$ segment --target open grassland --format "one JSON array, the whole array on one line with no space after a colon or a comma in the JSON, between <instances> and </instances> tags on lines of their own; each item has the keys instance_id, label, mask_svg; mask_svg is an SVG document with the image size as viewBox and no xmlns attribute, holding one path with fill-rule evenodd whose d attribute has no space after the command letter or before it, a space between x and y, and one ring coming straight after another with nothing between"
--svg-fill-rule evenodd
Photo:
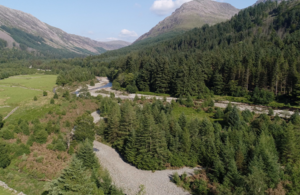
<instances>
[{"instance_id":1,"label":"open grassland","mask_svg":"<svg viewBox=\"0 0 300 195\"><path fill-rule=\"evenodd\" d=\"M0 81L0 86L2 85L15 86L28 88L32 89L36 89L48 91L52 91L54 86L55 86L57 76L55 75L45 75L37 74L35 75L24 75L11 77Z\"/></svg>"},{"instance_id":2,"label":"open grassland","mask_svg":"<svg viewBox=\"0 0 300 195\"><path fill-rule=\"evenodd\" d=\"M5 116L16 107L20 107L18 112L42 106L43 105L48 104L53 94L52 90L55 85L56 77L58 76L52 75L44 75L39 74L35 75L27 75L11 77L7 79L0 80L0 114ZM48 96L43 96L43 91L48 91ZM38 99L38 101L33 101L35 95ZM29 114L28 112L25 117Z\"/></svg>"},{"instance_id":3,"label":"open grassland","mask_svg":"<svg viewBox=\"0 0 300 195\"><path fill-rule=\"evenodd\" d=\"M207 113L204 111L200 109L199 110L192 108L190 108L183 106L176 105L173 109L173 111L172 111L175 118L178 119L183 112L185 114L188 121L192 120L193 119L197 118L201 120L205 118L210 118L211 120L215 120L212 118L214 115L214 113Z\"/></svg>"},{"instance_id":4,"label":"open grassland","mask_svg":"<svg viewBox=\"0 0 300 195\"><path fill-rule=\"evenodd\" d=\"M0 187L0 195L14 195L16 194L8 190L3 188L4 187Z\"/></svg>"}]
</instances>

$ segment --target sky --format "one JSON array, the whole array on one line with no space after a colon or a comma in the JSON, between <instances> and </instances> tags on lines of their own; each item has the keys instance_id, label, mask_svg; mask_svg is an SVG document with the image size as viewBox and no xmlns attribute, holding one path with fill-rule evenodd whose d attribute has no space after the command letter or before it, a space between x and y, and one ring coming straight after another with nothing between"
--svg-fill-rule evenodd
<instances>
[{"instance_id":1,"label":"sky","mask_svg":"<svg viewBox=\"0 0 300 195\"><path fill-rule=\"evenodd\" d=\"M122 40L132 42L145 33L182 5L182 4L192 0L25 0L0 0L0 5L19 10L30 14L42 21L50 25L61 29L68 33L87 37L99 41L103 41ZM242 9L254 4L257 0L218 0L216 1L229 3L237 8Z\"/></svg>"}]
</instances>

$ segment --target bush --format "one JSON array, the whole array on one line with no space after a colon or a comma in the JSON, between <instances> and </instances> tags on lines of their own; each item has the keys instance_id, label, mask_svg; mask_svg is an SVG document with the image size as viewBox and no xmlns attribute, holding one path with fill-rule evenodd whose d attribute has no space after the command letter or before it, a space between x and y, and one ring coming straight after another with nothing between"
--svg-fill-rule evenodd
<instances>
[{"instance_id":1,"label":"bush","mask_svg":"<svg viewBox=\"0 0 300 195\"><path fill-rule=\"evenodd\" d=\"M46 143L47 142L48 134L45 130L40 130L40 131L36 133L35 138L35 142L42 144Z\"/></svg>"},{"instance_id":2,"label":"bush","mask_svg":"<svg viewBox=\"0 0 300 195\"><path fill-rule=\"evenodd\" d=\"M93 80L91 81L90 82L90 86L95 86L95 84Z\"/></svg>"},{"instance_id":3,"label":"bush","mask_svg":"<svg viewBox=\"0 0 300 195\"><path fill-rule=\"evenodd\" d=\"M49 94L45 91L43 91L43 96L47 96Z\"/></svg>"},{"instance_id":4,"label":"bush","mask_svg":"<svg viewBox=\"0 0 300 195\"><path fill-rule=\"evenodd\" d=\"M34 96L34 101L37 101L38 100L36 96Z\"/></svg>"},{"instance_id":5,"label":"bush","mask_svg":"<svg viewBox=\"0 0 300 195\"><path fill-rule=\"evenodd\" d=\"M9 156L9 152L6 144L4 143L0 143L0 168L5 168L10 165L11 160L10 160Z\"/></svg>"},{"instance_id":6,"label":"bush","mask_svg":"<svg viewBox=\"0 0 300 195\"><path fill-rule=\"evenodd\" d=\"M263 89L259 90L258 87L256 87L252 95L251 100L252 101L256 104L268 104L274 100L274 93L270 91Z\"/></svg>"},{"instance_id":7,"label":"bush","mask_svg":"<svg viewBox=\"0 0 300 195\"><path fill-rule=\"evenodd\" d=\"M53 97L53 99L58 99L58 94L56 92Z\"/></svg>"},{"instance_id":8,"label":"bush","mask_svg":"<svg viewBox=\"0 0 300 195\"><path fill-rule=\"evenodd\" d=\"M222 119L224 117L224 113L222 109L218 108L217 108L215 116L216 119Z\"/></svg>"},{"instance_id":9,"label":"bush","mask_svg":"<svg viewBox=\"0 0 300 195\"><path fill-rule=\"evenodd\" d=\"M50 104L54 104L55 103L53 97L50 101Z\"/></svg>"},{"instance_id":10,"label":"bush","mask_svg":"<svg viewBox=\"0 0 300 195\"><path fill-rule=\"evenodd\" d=\"M9 130L10 129L4 129L6 130L2 130L2 136L5 140L14 139L14 132Z\"/></svg>"},{"instance_id":11,"label":"bush","mask_svg":"<svg viewBox=\"0 0 300 195\"><path fill-rule=\"evenodd\" d=\"M41 163L44 161L44 157L42 156L40 156L36 158L36 162Z\"/></svg>"},{"instance_id":12,"label":"bush","mask_svg":"<svg viewBox=\"0 0 300 195\"><path fill-rule=\"evenodd\" d=\"M136 93L138 90L136 86L129 85L126 87L126 91L129 93Z\"/></svg>"}]
</instances>

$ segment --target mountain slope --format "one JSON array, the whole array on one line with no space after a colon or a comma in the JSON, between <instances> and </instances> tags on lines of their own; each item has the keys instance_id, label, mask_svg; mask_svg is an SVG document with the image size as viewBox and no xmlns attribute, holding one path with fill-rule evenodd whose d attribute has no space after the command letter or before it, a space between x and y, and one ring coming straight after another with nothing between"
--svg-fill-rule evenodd
<instances>
[{"instance_id":1,"label":"mountain slope","mask_svg":"<svg viewBox=\"0 0 300 195\"><path fill-rule=\"evenodd\" d=\"M103 49L107 50L111 50L118 49L125 46L129 46L129 43L121 41L116 44L116 42L100 42L76 35L69 34L60 29L54 27L42 22L33 16L24 12L8 8L0 5L0 24L2 32L0 32L0 38L5 40L8 42L8 46L12 48L12 42L20 43L16 40L12 41L18 37L24 37L26 33L27 37L31 35L42 38L41 40L44 44L57 49L61 49L80 54L96 53L95 54L103 52ZM37 37L32 39L38 39Z\"/></svg>"},{"instance_id":2,"label":"mountain slope","mask_svg":"<svg viewBox=\"0 0 300 195\"><path fill-rule=\"evenodd\" d=\"M184 31L192 29L196 27L201 27L205 24L212 25L229 19L233 16L239 12L239 10L231 5L227 3L222 3L209 0L195 0L184 4L171 15L162 21L148 32L140 37L137 41L139 41L151 37L155 37L162 34L174 31Z\"/></svg>"}]
</instances>

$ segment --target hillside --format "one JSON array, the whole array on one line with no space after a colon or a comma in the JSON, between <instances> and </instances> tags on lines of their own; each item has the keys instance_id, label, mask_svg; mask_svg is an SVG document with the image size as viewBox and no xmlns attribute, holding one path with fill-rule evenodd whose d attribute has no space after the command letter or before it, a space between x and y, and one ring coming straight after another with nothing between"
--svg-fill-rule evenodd
<instances>
[{"instance_id":1,"label":"hillside","mask_svg":"<svg viewBox=\"0 0 300 195\"><path fill-rule=\"evenodd\" d=\"M121 48L129 45L129 43L122 41L104 42L100 42L93 40L89 38L83 37L77 35L69 34L60 29L54 27L42 22L33 16L24 12L8 8L0 5L0 23L1 29L0 34L0 38L8 42L8 48L12 48L14 43L15 47L19 47L20 44L28 48L33 48L26 50L40 52L41 48L32 45L44 45L45 50L52 50L56 49L63 50L68 52L86 55L89 54L97 54L102 53L106 50L112 50Z\"/></svg>"},{"instance_id":2,"label":"hillside","mask_svg":"<svg viewBox=\"0 0 300 195\"><path fill-rule=\"evenodd\" d=\"M148 32L140 37L136 42L148 38L153 37L170 32L175 31L186 31L197 27L201 27L205 24L212 25L229 19L233 16L239 12L239 10L231 5L227 3L222 3L209 0L195 0L184 4L174 12L168 17L162 21Z\"/></svg>"}]
</instances>

